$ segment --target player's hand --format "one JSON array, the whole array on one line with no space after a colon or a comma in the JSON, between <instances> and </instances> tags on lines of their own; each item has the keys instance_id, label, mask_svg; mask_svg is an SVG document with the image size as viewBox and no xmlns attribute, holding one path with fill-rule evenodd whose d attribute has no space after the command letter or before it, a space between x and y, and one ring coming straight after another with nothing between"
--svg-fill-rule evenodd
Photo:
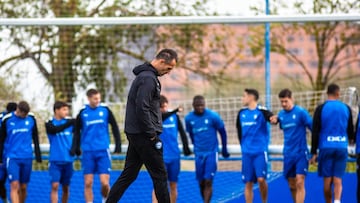
<instances>
[{"instance_id":1,"label":"player's hand","mask_svg":"<svg viewBox=\"0 0 360 203\"><path fill-rule=\"evenodd\" d=\"M80 156L82 152L81 151L80 149L76 150L72 149L70 151L70 155L72 156L76 156L74 155L79 156Z\"/></svg>"},{"instance_id":2,"label":"player's hand","mask_svg":"<svg viewBox=\"0 0 360 203\"><path fill-rule=\"evenodd\" d=\"M316 165L317 159L317 154L314 154L310 160L309 161L310 164L312 165Z\"/></svg>"},{"instance_id":3,"label":"player's hand","mask_svg":"<svg viewBox=\"0 0 360 203\"><path fill-rule=\"evenodd\" d=\"M275 125L276 124L278 123L278 116L276 115L272 115L274 116L271 116L269 120L270 120L270 123Z\"/></svg>"},{"instance_id":4,"label":"player's hand","mask_svg":"<svg viewBox=\"0 0 360 203\"><path fill-rule=\"evenodd\" d=\"M186 146L183 150L184 155L187 156L191 155L192 154L191 150L187 147Z\"/></svg>"},{"instance_id":5,"label":"player's hand","mask_svg":"<svg viewBox=\"0 0 360 203\"><path fill-rule=\"evenodd\" d=\"M351 144L349 145L347 151L348 149L348 156L352 158L356 158L357 157L355 145L353 144Z\"/></svg>"},{"instance_id":6,"label":"player's hand","mask_svg":"<svg viewBox=\"0 0 360 203\"><path fill-rule=\"evenodd\" d=\"M222 155L225 159L226 158L230 157L230 155L225 147L224 149L223 147L222 151Z\"/></svg>"},{"instance_id":7,"label":"player's hand","mask_svg":"<svg viewBox=\"0 0 360 203\"><path fill-rule=\"evenodd\" d=\"M178 112L182 112L184 110L183 107L184 106L180 106L176 109L178 109Z\"/></svg>"},{"instance_id":8,"label":"player's hand","mask_svg":"<svg viewBox=\"0 0 360 203\"><path fill-rule=\"evenodd\" d=\"M116 146L114 150L115 155L116 154L120 154L122 150L121 145L120 146Z\"/></svg>"}]
</instances>

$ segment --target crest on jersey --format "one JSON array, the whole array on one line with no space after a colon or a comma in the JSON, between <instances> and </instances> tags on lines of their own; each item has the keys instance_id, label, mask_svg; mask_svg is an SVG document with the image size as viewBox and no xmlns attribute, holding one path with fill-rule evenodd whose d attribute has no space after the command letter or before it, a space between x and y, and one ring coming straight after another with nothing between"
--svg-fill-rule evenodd
<instances>
[{"instance_id":1,"label":"crest on jersey","mask_svg":"<svg viewBox=\"0 0 360 203\"><path fill-rule=\"evenodd\" d=\"M99 113L99 116L103 116L104 114L101 110Z\"/></svg>"},{"instance_id":2,"label":"crest on jersey","mask_svg":"<svg viewBox=\"0 0 360 203\"><path fill-rule=\"evenodd\" d=\"M193 121L191 121L190 124L193 125L196 123Z\"/></svg>"},{"instance_id":3,"label":"crest on jersey","mask_svg":"<svg viewBox=\"0 0 360 203\"><path fill-rule=\"evenodd\" d=\"M88 117L88 114L84 113L83 115L84 117Z\"/></svg>"},{"instance_id":4,"label":"crest on jersey","mask_svg":"<svg viewBox=\"0 0 360 203\"><path fill-rule=\"evenodd\" d=\"M25 125L29 125L29 121L25 121Z\"/></svg>"},{"instance_id":5,"label":"crest on jersey","mask_svg":"<svg viewBox=\"0 0 360 203\"><path fill-rule=\"evenodd\" d=\"M170 117L170 121L173 122L174 120L174 118L172 117Z\"/></svg>"},{"instance_id":6,"label":"crest on jersey","mask_svg":"<svg viewBox=\"0 0 360 203\"><path fill-rule=\"evenodd\" d=\"M257 116L259 115L255 114L254 117L254 119L257 119Z\"/></svg>"},{"instance_id":7,"label":"crest on jersey","mask_svg":"<svg viewBox=\"0 0 360 203\"><path fill-rule=\"evenodd\" d=\"M10 122L11 127L12 126L15 126L15 123L14 122Z\"/></svg>"},{"instance_id":8,"label":"crest on jersey","mask_svg":"<svg viewBox=\"0 0 360 203\"><path fill-rule=\"evenodd\" d=\"M296 115L294 113L292 117L294 119L296 119Z\"/></svg>"},{"instance_id":9,"label":"crest on jersey","mask_svg":"<svg viewBox=\"0 0 360 203\"><path fill-rule=\"evenodd\" d=\"M207 119L205 119L204 123L207 124L209 123L209 120Z\"/></svg>"},{"instance_id":10,"label":"crest on jersey","mask_svg":"<svg viewBox=\"0 0 360 203\"><path fill-rule=\"evenodd\" d=\"M243 116L241 117L246 118L246 115L244 114L241 115Z\"/></svg>"}]
</instances>

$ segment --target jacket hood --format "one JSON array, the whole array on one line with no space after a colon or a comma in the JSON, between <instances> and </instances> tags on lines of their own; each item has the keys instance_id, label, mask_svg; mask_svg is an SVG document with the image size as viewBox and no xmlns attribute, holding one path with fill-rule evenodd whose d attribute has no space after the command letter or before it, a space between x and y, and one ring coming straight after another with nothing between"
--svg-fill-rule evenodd
<instances>
[{"instance_id":1,"label":"jacket hood","mask_svg":"<svg viewBox=\"0 0 360 203\"><path fill-rule=\"evenodd\" d=\"M147 62L143 64L135 67L133 70L133 72L135 75L139 75L141 72L146 71L150 71L154 73L154 74L158 76L158 73L156 69L148 62Z\"/></svg>"}]
</instances>

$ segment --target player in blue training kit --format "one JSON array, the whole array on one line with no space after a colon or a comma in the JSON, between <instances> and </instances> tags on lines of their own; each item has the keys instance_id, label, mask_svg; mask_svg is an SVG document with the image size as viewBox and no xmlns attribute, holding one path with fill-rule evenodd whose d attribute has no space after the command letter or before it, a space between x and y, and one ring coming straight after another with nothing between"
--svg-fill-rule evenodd
<instances>
[{"instance_id":1,"label":"player in blue training kit","mask_svg":"<svg viewBox=\"0 0 360 203\"><path fill-rule=\"evenodd\" d=\"M178 143L178 134L180 134L183 146L183 152L186 157L191 154L188 144L187 137L184 128L180 119L177 113L180 109L179 108L171 112L168 111L168 100L165 96L161 95L160 98L160 109L162 113L163 127L163 131L160 135L160 139L162 140L163 144L163 157L166 169L168 176L169 185L170 189L170 202L175 203L178 195L177 188L178 177L180 172L180 151ZM153 203L157 201L154 190L152 195Z\"/></svg>"},{"instance_id":2,"label":"player in blue training kit","mask_svg":"<svg viewBox=\"0 0 360 203\"><path fill-rule=\"evenodd\" d=\"M285 177L288 181L290 189L294 202L304 202L305 198L305 177L307 173L308 169L309 152L306 139L306 128L312 130L312 118L308 112L304 109L294 104L292 96L292 92L288 89L284 89L280 91L279 95L280 102L283 109L278 113L277 120L281 129L283 130L284 134L284 146L283 153L284 157L283 168L283 172Z\"/></svg>"},{"instance_id":3,"label":"player in blue training kit","mask_svg":"<svg viewBox=\"0 0 360 203\"><path fill-rule=\"evenodd\" d=\"M5 185L7 176L6 166L5 162L4 164L0 164L0 198L4 201L2 202L6 203L8 202L7 198L6 189ZM16 110L17 104L14 102L9 102L6 107L6 109L5 111L0 113L0 128L1 126L1 122L3 118L7 114L12 112ZM6 155L4 153L3 156L3 160L6 159Z\"/></svg>"},{"instance_id":4,"label":"player in blue training kit","mask_svg":"<svg viewBox=\"0 0 360 203\"><path fill-rule=\"evenodd\" d=\"M267 202L268 187L266 182L267 170L267 156L269 137L269 133L267 125L267 122L270 121L275 124L276 122L276 116L274 116L272 112L268 111L265 107L259 106L257 102L259 98L259 94L257 90L253 89L245 89L243 98L243 103L246 107L240 110L237 117L236 126L237 128L239 141L241 146L242 156L242 178L246 185L245 188L245 196L246 202L253 202L253 184L258 182L261 195L262 202Z\"/></svg>"},{"instance_id":5,"label":"player in blue training kit","mask_svg":"<svg viewBox=\"0 0 360 203\"><path fill-rule=\"evenodd\" d=\"M332 199L331 185L333 184L334 188L334 203L340 203L342 188L342 177L345 172L348 153L347 149L349 140L351 143L354 139L352 116L350 107L338 100L340 96L340 89L338 85L334 84L330 84L327 89L328 100L316 108L313 118L312 143L311 148L311 153L313 156L310 161L315 164L317 157L317 149L319 149L318 163L318 175L324 178L324 194L326 202L330 203Z\"/></svg>"},{"instance_id":6,"label":"player in blue training kit","mask_svg":"<svg viewBox=\"0 0 360 203\"><path fill-rule=\"evenodd\" d=\"M191 139L194 146L196 177L199 182L200 190L202 198L205 203L210 202L212 194L212 185L213 179L217 170L218 152L218 145L217 132L219 132L221 137L222 145L222 156L226 158L230 156L227 150L227 137L225 127L223 122L220 116L215 112L205 107L205 100L203 96L198 95L194 97L193 102L193 111L186 115L185 119L186 129L189 134Z\"/></svg>"},{"instance_id":7,"label":"player in blue training kit","mask_svg":"<svg viewBox=\"0 0 360 203\"><path fill-rule=\"evenodd\" d=\"M46 122L45 126L49 141L50 145L49 172L51 179L51 191L50 198L52 203L58 203L58 192L59 184L63 185L62 186L62 203L68 202L69 197L70 181L73 174L73 165L74 157L70 155L70 151L72 143L73 135L74 119L68 118L69 106L64 102L56 101L53 108L54 112L54 117Z\"/></svg>"},{"instance_id":8,"label":"player in blue training kit","mask_svg":"<svg viewBox=\"0 0 360 203\"><path fill-rule=\"evenodd\" d=\"M112 131L115 142L115 149L114 153L121 153L121 147L120 132L114 116L110 109L102 104L100 104L101 98L100 92L94 89L88 89L87 94L89 104L82 109L77 116L76 120L73 143L72 144L71 155L80 154L80 146L81 144L82 156L82 166L84 174L84 180L85 188L84 190L86 203L94 202L92 189L94 174L98 173L100 178L101 188L101 192L103 199L102 201L105 202L110 189L109 180L110 176L109 176L111 168L111 159L109 149L110 142L108 125L112 125Z\"/></svg>"},{"instance_id":9,"label":"player in blue training kit","mask_svg":"<svg viewBox=\"0 0 360 203\"><path fill-rule=\"evenodd\" d=\"M18 203L16 202L24 203L27 195L27 185L29 182L32 169L32 160L33 156L32 141L33 141L36 160L37 162L41 162L41 155L36 121L33 115L29 114L30 108L28 102L22 101L18 103L16 111L8 114L3 118L0 133L0 163L4 163L3 154L6 154L6 162L8 177L10 184L10 198L12 203Z\"/></svg>"},{"instance_id":10,"label":"player in blue training kit","mask_svg":"<svg viewBox=\"0 0 360 203\"><path fill-rule=\"evenodd\" d=\"M357 202L360 203L360 110L357 118L355 134L356 146L356 150L357 168L356 170L357 174ZM359 111L360 109L360 104L359 106Z\"/></svg>"}]
</instances>

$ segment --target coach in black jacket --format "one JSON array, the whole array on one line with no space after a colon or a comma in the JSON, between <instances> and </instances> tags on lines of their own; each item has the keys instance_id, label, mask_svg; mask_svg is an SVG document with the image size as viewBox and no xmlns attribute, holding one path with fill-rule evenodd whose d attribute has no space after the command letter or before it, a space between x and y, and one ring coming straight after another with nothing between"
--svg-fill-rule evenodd
<instances>
[{"instance_id":1,"label":"coach in black jacket","mask_svg":"<svg viewBox=\"0 0 360 203\"><path fill-rule=\"evenodd\" d=\"M113 185L110 191L106 203L117 203L125 191L136 178L144 163L152 179L156 196L159 203L170 203L167 181L167 174L164 165L162 143L158 136L162 131L162 121L160 109L160 95L161 85L157 77L168 73L174 68L177 62L177 54L174 50L168 49L162 49L150 63L145 63L134 68L133 72L136 76L131 86L128 96L125 121L125 131L129 144L126 158L125 167L121 175Z\"/></svg>"}]
</instances>

